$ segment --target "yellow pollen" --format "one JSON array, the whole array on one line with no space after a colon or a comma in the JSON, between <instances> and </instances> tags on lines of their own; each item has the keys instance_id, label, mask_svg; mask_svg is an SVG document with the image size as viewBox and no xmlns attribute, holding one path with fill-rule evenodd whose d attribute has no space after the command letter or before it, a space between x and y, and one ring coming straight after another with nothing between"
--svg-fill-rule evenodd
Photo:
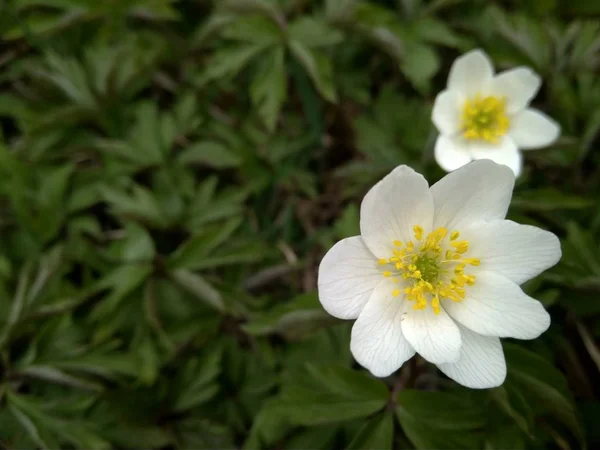
<instances>
[{"instance_id":1,"label":"yellow pollen","mask_svg":"<svg viewBox=\"0 0 600 450\"><path fill-rule=\"evenodd\" d=\"M480 260L472 257L466 258L462 256L469 251L469 243L466 239L458 241L460 234L457 230L450 233L446 228L440 227L425 235L424 228L416 224L413 228L415 242L409 240L402 242L398 240L393 241L392 257L385 259L379 259L378 264L393 267L382 272L383 276L390 279L394 283L400 283L400 287L392 290L392 296L397 297L404 293L406 300L414 302L413 309L424 310L430 305L435 314L441 314L441 301L445 299L458 302L462 301L466 295L466 289L476 283L476 276L465 272L467 266L480 266Z\"/></svg>"},{"instance_id":2,"label":"yellow pollen","mask_svg":"<svg viewBox=\"0 0 600 450\"><path fill-rule=\"evenodd\" d=\"M466 100L464 104L461 119L461 127L463 136L467 139L474 140L484 140L493 143L498 143L500 138L506 134L510 125L510 121L505 111L505 98L493 96L482 97L480 94L476 94L474 98Z\"/></svg>"},{"instance_id":3,"label":"yellow pollen","mask_svg":"<svg viewBox=\"0 0 600 450\"><path fill-rule=\"evenodd\" d=\"M421 226L415 225L413 228L415 238L420 241L422 239L423 233L423 229Z\"/></svg>"}]
</instances>

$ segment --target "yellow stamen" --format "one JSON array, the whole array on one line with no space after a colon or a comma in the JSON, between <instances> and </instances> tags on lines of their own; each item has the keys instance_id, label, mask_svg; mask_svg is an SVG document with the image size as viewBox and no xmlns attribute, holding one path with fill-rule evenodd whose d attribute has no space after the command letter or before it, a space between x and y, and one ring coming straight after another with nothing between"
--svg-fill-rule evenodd
<instances>
[{"instance_id":1,"label":"yellow stamen","mask_svg":"<svg viewBox=\"0 0 600 450\"><path fill-rule=\"evenodd\" d=\"M464 272L468 266L480 266L480 260L476 258L464 258L463 255L469 251L469 242L465 239L458 241L460 234L457 230L450 233L446 228L440 227L426 234L423 228L419 225L415 225L413 229L415 241L411 240L404 242L397 240L393 241L394 247L392 251L393 255L388 259L379 259L379 265L391 265L394 269L382 271L384 277L391 278L392 282L403 284L399 288L392 290L392 296L397 297L403 294L408 301L414 302L413 308L417 310L425 310L429 304L436 315L441 313L441 299L448 299L455 302L461 302L466 296L466 289L476 283L476 276Z\"/></svg>"},{"instance_id":2,"label":"yellow stamen","mask_svg":"<svg viewBox=\"0 0 600 450\"><path fill-rule=\"evenodd\" d=\"M500 138L506 134L510 125L510 121L505 111L505 99L500 97L492 96L483 97L478 93L472 99L468 99L464 104L461 119L461 126L463 137L470 140L482 140L494 143L498 143Z\"/></svg>"}]
</instances>

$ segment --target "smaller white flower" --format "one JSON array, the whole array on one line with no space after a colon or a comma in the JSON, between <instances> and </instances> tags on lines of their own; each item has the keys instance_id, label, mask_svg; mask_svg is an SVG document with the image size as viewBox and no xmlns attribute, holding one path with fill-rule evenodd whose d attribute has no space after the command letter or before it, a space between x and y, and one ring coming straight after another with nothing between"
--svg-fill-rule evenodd
<instances>
[{"instance_id":1,"label":"smaller white flower","mask_svg":"<svg viewBox=\"0 0 600 450\"><path fill-rule=\"evenodd\" d=\"M493 67L487 55L482 50L474 50L457 59L452 65L448 79L447 89L437 95L432 112L432 119L440 134L435 144L435 158L439 165L449 173L473 160L482 159L490 159L497 163L507 165L518 177L522 168L522 157L519 150L535 149L551 145L560 135L560 127L556 122L541 112L528 106L541 85L541 78L529 68L520 67L503 72L495 76Z\"/></svg>"},{"instance_id":2,"label":"smaller white flower","mask_svg":"<svg viewBox=\"0 0 600 450\"><path fill-rule=\"evenodd\" d=\"M502 384L507 373L500 338L534 339L548 328L551 319L541 303L525 294L518 286L557 263L561 255L560 244L555 235L532 226L518 224L504 219L510 203L515 177L508 168L485 160L473 162L451 173L430 188L424 177L406 166L398 167L372 188L362 201L360 215L360 235L342 240L330 249L320 264L318 279L319 298L326 311L340 319L357 319L352 328L350 347L355 359L375 375L381 377L390 375L417 352L458 383L471 388L489 388Z\"/></svg>"}]
</instances>

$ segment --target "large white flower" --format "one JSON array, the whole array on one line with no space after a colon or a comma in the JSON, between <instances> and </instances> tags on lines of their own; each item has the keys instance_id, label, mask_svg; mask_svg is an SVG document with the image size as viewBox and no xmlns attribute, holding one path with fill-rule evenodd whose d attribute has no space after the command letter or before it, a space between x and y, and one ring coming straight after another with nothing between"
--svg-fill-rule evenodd
<instances>
[{"instance_id":1,"label":"large white flower","mask_svg":"<svg viewBox=\"0 0 600 450\"><path fill-rule=\"evenodd\" d=\"M458 58L453 64L448 78L447 89L438 94L433 107L432 119L440 134L435 144L435 158L439 165L449 173L473 160L482 159L490 159L511 168L517 177L521 173L522 157L518 149L535 149L551 145L559 136L560 128L556 122L541 112L528 106L541 84L540 77L528 68L520 67L506 71L494 76L494 69L487 55L480 50L474 50Z\"/></svg>"},{"instance_id":2,"label":"large white flower","mask_svg":"<svg viewBox=\"0 0 600 450\"><path fill-rule=\"evenodd\" d=\"M507 167L485 160L471 163L448 175L430 188L424 177L406 166L399 166L370 190L362 202L360 216L361 235L342 240L329 250L320 264L318 284L320 302L330 314L341 319L357 319L353 326L350 346L355 359L376 376L388 376L417 352L428 361L437 365L442 372L462 385L474 388L486 388L500 385L505 380L506 366L499 337L534 339L549 327L550 317L541 304L524 293L519 285L557 263L561 256L560 243L554 234L534 227L504 220L512 194L514 175Z\"/></svg>"}]
</instances>

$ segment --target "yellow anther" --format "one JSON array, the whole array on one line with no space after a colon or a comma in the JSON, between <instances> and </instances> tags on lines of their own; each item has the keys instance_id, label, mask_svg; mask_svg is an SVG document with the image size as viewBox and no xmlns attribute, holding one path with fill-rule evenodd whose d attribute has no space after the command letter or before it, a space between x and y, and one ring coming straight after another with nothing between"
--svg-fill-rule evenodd
<instances>
[{"instance_id":1,"label":"yellow anther","mask_svg":"<svg viewBox=\"0 0 600 450\"><path fill-rule=\"evenodd\" d=\"M379 265L383 265L388 264L388 260L384 259L379 259L378 262Z\"/></svg>"},{"instance_id":2,"label":"yellow anther","mask_svg":"<svg viewBox=\"0 0 600 450\"><path fill-rule=\"evenodd\" d=\"M480 259L476 258L465 258L467 259L463 259L463 262L470 265L475 266L479 266L480 264Z\"/></svg>"},{"instance_id":3,"label":"yellow anther","mask_svg":"<svg viewBox=\"0 0 600 450\"><path fill-rule=\"evenodd\" d=\"M450 240L453 241L457 239L460 235L461 234L457 231L453 231L450 236Z\"/></svg>"},{"instance_id":4,"label":"yellow anther","mask_svg":"<svg viewBox=\"0 0 600 450\"><path fill-rule=\"evenodd\" d=\"M392 276L392 272L388 271L384 271L383 274L384 277L390 277Z\"/></svg>"},{"instance_id":5,"label":"yellow anther","mask_svg":"<svg viewBox=\"0 0 600 450\"><path fill-rule=\"evenodd\" d=\"M398 289L396 289L392 291L392 296L396 297L400 295L401 291Z\"/></svg>"},{"instance_id":6,"label":"yellow anther","mask_svg":"<svg viewBox=\"0 0 600 450\"><path fill-rule=\"evenodd\" d=\"M468 241L464 240L460 241L455 241L451 242L451 246L457 249L465 247L464 248L468 249L469 243Z\"/></svg>"},{"instance_id":7,"label":"yellow anther","mask_svg":"<svg viewBox=\"0 0 600 450\"><path fill-rule=\"evenodd\" d=\"M415 238L419 241L421 241L423 236L423 229L421 226L417 225L416 224L413 228Z\"/></svg>"},{"instance_id":8,"label":"yellow anther","mask_svg":"<svg viewBox=\"0 0 600 450\"><path fill-rule=\"evenodd\" d=\"M422 276L420 271L419 270L415 270L412 275L415 278L421 278L421 276Z\"/></svg>"},{"instance_id":9,"label":"yellow anther","mask_svg":"<svg viewBox=\"0 0 600 450\"><path fill-rule=\"evenodd\" d=\"M402 246L402 242L398 240L394 240L393 243L396 247L400 247Z\"/></svg>"},{"instance_id":10,"label":"yellow anther","mask_svg":"<svg viewBox=\"0 0 600 450\"><path fill-rule=\"evenodd\" d=\"M410 264L408 267L409 270L411 271L415 271L417 268L415 264Z\"/></svg>"},{"instance_id":11,"label":"yellow anther","mask_svg":"<svg viewBox=\"0 0 600 450\"><path fill-rule=\"evenodd\" d=\"M395 264L395 268L398 270L402 269L405 266L402 263L398 262Z\"/></svg>"}]
</instances>

